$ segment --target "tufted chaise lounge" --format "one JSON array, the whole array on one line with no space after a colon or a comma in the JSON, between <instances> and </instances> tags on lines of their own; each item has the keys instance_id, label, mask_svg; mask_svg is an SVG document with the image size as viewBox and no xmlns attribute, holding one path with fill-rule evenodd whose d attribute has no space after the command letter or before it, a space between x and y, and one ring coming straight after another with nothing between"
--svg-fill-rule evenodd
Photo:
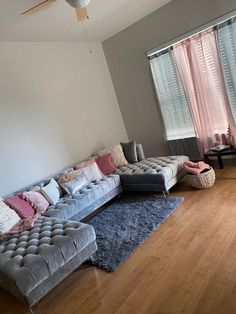
<instances>
[{"instance_id":1,"label":"tufted chaise lounge","mask_svg":"<svg viewBox=\"0 0 236 314\"><path fill-rule=\"evenodd\" d=\"M4 242L0 247L0 285L11 293L20 300L27 303L31 306L35 303L79 266L83 262L97 250L96 239L94 230L92 226L78 222L58 219L41 217L35 224L32 230L13 235L10 239Z\"/></svg>"},{"instance_id":2,"label":"tufted chaise lounge","mask_svg":"<svg viewBox=\"0 0 236 314\"><path fill-rule=\"evenodd\" d=\"M123 190L128 191L157 191L167 193L171 187L177 183L180 178L184 176L183 163L190 159L186 156L168 156L166 157L162 157L148 158L141 161L137 163L129 164L121 167L117 169L115 173L120 175L122 184Z\"/></svg>"}]
</instances>

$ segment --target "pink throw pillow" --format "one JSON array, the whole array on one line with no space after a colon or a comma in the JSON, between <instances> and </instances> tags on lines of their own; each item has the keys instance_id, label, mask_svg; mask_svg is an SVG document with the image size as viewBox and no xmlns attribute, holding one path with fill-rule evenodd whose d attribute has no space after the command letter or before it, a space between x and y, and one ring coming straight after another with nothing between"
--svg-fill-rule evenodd
<instances>
[{"instance_id":1,"label":"pink throw pillow","mask_svg":"<svg viewBox=\"0 0 236 314\"><path fill-rule=\"evenodd\" d=\"M40 193L36 191L28 191L23 193L23 199L24 199L34 208L36 212L41 214L45 212L49 206L49 203L44 196Z\"/></svg>"},{"instance_id":2,"label":"pink throw pillow","mask_svg":"<svg viewBox=\"0 0 236 314\"><path fill-rule=\"evenodd\" d=\"M108 155L99 156L96 160L97 165L104 175L107 175L111 173L116 170L116 168L113 162L111 154L106 154Z\"/></svg>"},{"instance_id":3,"label":"pink throw pillow","mask_svg":"<svg viewBox=\"0 0 236 314\"><path fill-rule=\"evenodd\" d=\"M26 219L31 217L34 216L34 210L30 204L27 201L23 200L21 196L23 194L18 193L17 195L11 196L5 199L4 202L10 207L15 210L18 215L23 219Z\"/></svg>"},{"instance_id":4,"label":"pink throw pillow","mask_svg":"<svg viewBox=\"0 0 236 314\"><path fill-rule=\"evenodd\" d=\"M90 166L95 162L96 162L97 158L97 157L93 157L88 160L83 161L75 165L75 169L80 169ZM99 171L102 176L103 174L102 172L99 167Z\"/></svg>"}]
</instances>

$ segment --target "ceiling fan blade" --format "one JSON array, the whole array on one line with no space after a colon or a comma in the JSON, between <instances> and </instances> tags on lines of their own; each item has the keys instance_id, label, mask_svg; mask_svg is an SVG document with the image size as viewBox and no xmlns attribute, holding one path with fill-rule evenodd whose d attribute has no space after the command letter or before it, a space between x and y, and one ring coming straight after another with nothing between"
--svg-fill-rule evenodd
<instances>
[{"instance_id":1,"label":"ceiling fan blade","mask_svg":"<svg viewBox=\"0 0 236 314\"><path fill-rule=\"evenodd\" d=\"M57 0L46 0L42 2L37 5L36 5L33 7L21 13L21 15L25 15L32 14L36 12L41 10L42 9L46 7Z\"/></svg>"},{"instance_id":2,"label":"ceiling fan blade","mask_svg":"<svg viewBox=\"0 0 236 314\"><path fill-rule=\"evenodd\" d=\"M81 22L89 18L87 12L86 7L82 7L84 8L75 8L77 18L79 22Z\"/></svg>"}]
</instances>

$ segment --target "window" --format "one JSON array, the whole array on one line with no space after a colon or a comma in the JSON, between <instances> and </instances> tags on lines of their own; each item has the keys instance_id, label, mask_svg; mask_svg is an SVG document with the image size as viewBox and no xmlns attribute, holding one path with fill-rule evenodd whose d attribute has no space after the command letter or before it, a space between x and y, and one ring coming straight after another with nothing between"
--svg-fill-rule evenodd
<instances>
[{"instance_id":1,"label":"window","mask_svg":"<svg viewBox=\"0 0 236 314\"><path fill-rule=\"evenodd\" d=\"M197 136L199 139L202 152L212 146L216 142L215 134L224 134L228 124L235 125L236 117L236 16L227 19L218 23L180 40L159 51L151 52L148 56L150 63L153 79L160 107L166 130L167 140L179 139Z\"/></svg>"},{"instance_id":2,"label":"window","mask_svg":"<svg viewBox=\"0 0 236 314\"><path fill-rule=\"evenodd\" d=\"M193 125L190 112L187 101L177 68L172 56L168 50L156 57L151 59L150 62L154 83L158 97L163 118L166 130L167 139L170 140L181 138L191 137L195 136Z\"/></svg>"},{"instance_id":3,"label":"window","mask_svg":"<svg viewBox=\"0 0 236 314\"><path fill-rule=\"evenodd\" d=\"M236 122L236 17L233 18L225 22L218 25L217 30L218 44L220 56L221 64L228 96L231 107L232 113Z\"/></svg>"}]
</instances>

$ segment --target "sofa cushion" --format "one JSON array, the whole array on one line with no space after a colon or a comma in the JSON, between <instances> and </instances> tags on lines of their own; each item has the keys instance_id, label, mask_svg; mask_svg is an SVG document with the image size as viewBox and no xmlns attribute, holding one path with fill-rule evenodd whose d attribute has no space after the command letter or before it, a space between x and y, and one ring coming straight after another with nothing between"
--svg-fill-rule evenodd
<instances>
[{"instance_id":1,"label":"sofa cushion","mask_svg":"<svg viewBox=\"0 0 236 314\"><path fill-rule=\"evenodd\" d=\"M136 149L138 161L141 161L145 159L145 155L143 149L142 144L136 144Z\"/></svg>"},{"instance_id":2,"label":"sofa cushion","mask_svg":"<svg viewBox=\"0 0 236 314\"><path fill-rule=\"evenodd\" d=\"M60 185L64 183L68 182L74 179L79 175L82 173L78 170L72 170L74 171L70 171L61 175L60 176L57 180L58 184L60 184Z\"/></svg>"},{"instance_id":3,"label":"sofa cushion","mask_svg":"<svg viewBox=\"0 0 236 314\"><path fill-rule=\"evenodd\" d=\"M18 193L18 195L14 195L6 198L4 201L8 206L15 210L18 215L23 219L26 219L33 216L35 212L32 206L26 201L22 199L22 193Z\"/></svg>"},{"instance_id":4,"label":"sofa cushion","mask_svg":"<svg viewBox=\"0 0 236 314\"><path fill-rule=\"evenodd\" d=\"M107 175L115 171L116 169L116 168L112 160L111 154L106 154L108 155L98 156L98 158L96 160L97 165L104 175Z\"/></svg>"},{"instance_id":5,"label":"sofa cushion","mask_svg":"<svg viewBox=\"0 0 236 314\"><path fill-rule=\"evenodd\" d=\"M10 231L20 220L21 219L17 213L6 204L4 202L1 198L0 200L0 235L1 235Z\"/></svg>"},{"instance_id":6,"label":"sofa cushion","mask_svg":"<svg viewBox=\"0 0 236 314\"><path fill-rule=\"evenodd\" d=\"M130 163L134 163L138 162L138 160L136 148L136 143L133 139L133 141L126 143L121 143L122 149L123 149L126 160Z\"/></svg>"},{"instance_id":7,"label":"sofa cushion","mask_svg":"<svg viewBox=\"0 0 236 314\"><path fill-rule=\"evenodd\" d=\"M61 183L61 187L65 190L67 194L73 195L74 194L79 190L85 186L89 184L89 182L87 178L84 173L80 173L73 179L64 183Z\"/></svg>"},{"instance_id":8,"label":"sofa cushion","mask_svg":"<svg viewBox=\"0 0 236 314\"><path fill-rule=\"evenodd\" d=\"M80 168L80 171L87 177L88 181L96 181L102 179L102 176L100 171L96 162L93 162L92 164L83 168Z\"/></svg>"},{"instance_id":9,"label":"sofa cushion","mask_svg":"<svg viewBox=\"0 0 236 314\"><path fill-rule=\"evenodd\" d=\"M43 195L48 201L51 205L56 205L59 199L61 194L61 190L57 182L52 178L49 183L45 186L41 188L41 192Z\"/></svg>"},{"instance_id":10,"label":"sofa cushion","mask_svg":"<svg viewBox=\"0 0 236 314\"><path fill-rule=\"evenodd\" d=\"M49 203L44 196L40 193L36 191L25 191L27 192L23 192L23 199L24 199L31 204L30 205L34 208L36 212L40 213L44 213L47 209L49 207Z\"/></svg>"},{"instance_id":11,"label":"sofa cushion","mask_svg":"<svg viewBox=\"0 0 236 314\"><path fill-rule=\"evenodd\" d=\"M104 155L111 154L113 162L116 167L121 167L119 166L127 165L128 163L128 162L125 158L123 150L120 144L118 144L116 145L110 146L98 152L98 156L102 156Z\"/></svg>"},{"instance_id":12,"label":"sofa cushion","mask_svg":"<svg viewBox=\"0 0 236 314\"><path fill-rule=\"evenodd\" d=\"M85 160L76 164L75 167L75 169L80 169L88 166L92 164L97 160L95 159L97 158L93 157L87 160Z\"/></svg>"}]
</instances>

